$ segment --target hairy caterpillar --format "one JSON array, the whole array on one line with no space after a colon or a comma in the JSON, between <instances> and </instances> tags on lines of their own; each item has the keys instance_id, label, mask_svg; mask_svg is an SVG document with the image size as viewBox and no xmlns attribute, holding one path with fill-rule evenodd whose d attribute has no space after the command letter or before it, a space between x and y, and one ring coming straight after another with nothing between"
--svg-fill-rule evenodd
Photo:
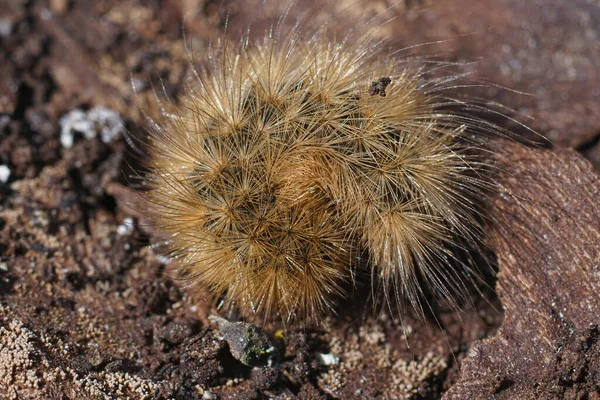
<instances>
[{"instance_id":1,"label":"hairy caterpillar","mask_svg":"<svg viewBox=\"0 0 600 400\"><path fill-rule=\"evenodd\" d=\"M481 246L483 234L483 199L491 184L491 164L481 157L480 140L475 133L483 128L478 119L461 114L461 102L446 94L459 76L435 73L442 63L413 62L385 49L384 44L373 37L373 27L348 32L342 40L335 40L327 24L315 28L299 23L290 29L278 25L256 41L248 35L238 41L222 40L211 48L201 64L194 67L194 74L178 104L172 104L159 121L152 121L148 154L149 210L154 226L167 237L170 255L178 261L183 280L191 286L201 286L247 314L257 314L269 319L317 321L324 314L336 311L336 303L360 275L370 275L374 291L403 309L406 302L422 312L425 291L447 300L465 292L465 282L474 278L466 253Z\"/></svg>"}]
</instances>

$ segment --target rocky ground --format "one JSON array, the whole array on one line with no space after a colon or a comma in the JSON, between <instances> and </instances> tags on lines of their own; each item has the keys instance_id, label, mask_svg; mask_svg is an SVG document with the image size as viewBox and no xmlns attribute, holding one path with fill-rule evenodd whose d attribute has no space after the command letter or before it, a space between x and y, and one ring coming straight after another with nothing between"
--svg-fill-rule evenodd
<instances>
[{"instance_id":1,"label":"rocky ground","mask_svg":"<svg viewBox=\"0 0 600 400\"><path fill-rule=\"evenodd\" d=\"M520 120L549 139L555 146L530 147L499 140L496 149L502 164L501 189L491 200L497 223L489 233L498 272L494 290L485 290L460 312L441 306L424 321L407 314L400 329L396 315L374 314L353 305L342 308L355 310L327 320L321 327L268 325L263 332L248 325L233 326L208 320L216 311L211 300L185 292L171 277L171 269L149 246L155 239L136 203L138 197L129 179L139 162L124 140L124 130L134 137L144 136L143 110L152 110L155 87L175 98L189 69L182 31L195 52L199 52L226 27L233 31L245 28L257 17L257 8L267 12L273 2L237 1L184 0L180 1L138 0L5 0L0 7L0 398L15 399L159 398L170 399L340 398L427 399L600 399L600 214L598 210L600 151L600 7L596 1L518 0L369 2L357 8L363 16L381 13L392 20L380 30L398 49L429 42L416 51L455 61L478 82L487 82L475 95L517 109ZM236 352L235 337L248 333L273 346L263 360L252 360ZM290 16L302 9L317 9L320 18L329 18L355 2L298 1ZM506 122L516 133L524 129Z\"/></svg>"}]
</instances>

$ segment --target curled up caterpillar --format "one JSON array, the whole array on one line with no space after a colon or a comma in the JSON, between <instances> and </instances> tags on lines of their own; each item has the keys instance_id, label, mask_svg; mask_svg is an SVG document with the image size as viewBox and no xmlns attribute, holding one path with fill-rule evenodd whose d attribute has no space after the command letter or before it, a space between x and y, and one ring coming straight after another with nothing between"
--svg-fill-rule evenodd
<instances>
[{"instance_id":1,"label":"curled up caterpillar","mask_svg":"<svg viewBox=\"0 0 600 400\"><path fill-rule=\"evenodd\" d=\"M408 304L422 312L425 292L449 300L464 292L466 280L473 279L472 266L460 255L481 245L483 233L482 198L490 185L490 165L482 158L475 132L482 127L476 120L452 109L461 104L446 93L458 77L434 74L441 64L412 61L386 49L382 42L372 38L370 29L349 32L343 40L334 40L326 25L310 30L298 24L292 29L274 28L260 39L222 40L207 52L178 101L166 107L161 119L151 123L146 194L152 223L167 239L170 256L176 259L185 285L202 287L246 315L256 314L266 319L317 322L322 315L336 312L336 306L360 280L368 279L373 294L402 309Z\"/></svg>"}]
</instances>

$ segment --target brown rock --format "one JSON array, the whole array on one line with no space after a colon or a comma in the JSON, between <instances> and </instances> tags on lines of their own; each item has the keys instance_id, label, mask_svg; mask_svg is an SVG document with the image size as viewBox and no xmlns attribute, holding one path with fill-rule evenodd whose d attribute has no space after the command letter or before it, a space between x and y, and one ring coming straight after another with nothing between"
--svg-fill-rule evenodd
<instances>
[{"instance_id":1,"label":"brown rock","mask_svg":"<svg viewBox=\"0 0 600 400\"><path fill-rule=\"evenodd\" d=\"M498 222L493 234L499 266L497 290L505 310L505 321L496 335L473 346L464 364L461 379L446 395L444 399L476 399L491 398L508 399L585 398L598 390L600 362L597 324L600 320L600 303L597 298L600 287L600 212L598 205L600 190L599 176L590 164L575 152L561 149L553 151L522 148L508 143L503 151L506 179L503 183L504 188L495 201Z\"/></svg>"}]
</instances>

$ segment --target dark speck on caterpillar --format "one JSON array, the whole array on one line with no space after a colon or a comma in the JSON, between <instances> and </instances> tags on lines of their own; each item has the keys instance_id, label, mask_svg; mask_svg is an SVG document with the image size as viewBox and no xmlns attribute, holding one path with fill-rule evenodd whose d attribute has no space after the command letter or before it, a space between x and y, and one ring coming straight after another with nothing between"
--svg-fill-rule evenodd
<instances>
[{"instance_id":1,"label":"dark speck on caterpillar","mask_svg":"<svg viewBox=\"0 0 600 400\"><path fill-rule=\"evenodd\" d=\"M493 126L465 113L468 105L451 94L461 76L446 71L445 65L401 56L372 34L379 28L369 23L346 33L341 40L330 31L332 22L314 27L305 19L288 28L282 22L260 37L220 38L193 67L193 73L178 101L165 106L162 117L150 123L145 196L152 225L166 240L169 256L177 261L181 279L188 286L204 289L247 316L255 314L267 321L318 323L325 315L337 312L339 303L356 286L368 280L373 295L403 313L409 305L422 314L428 305L425 293L450 303L467 294L466 286L479 276L469 254L483 251L486 193L494 186L492 162L481 144Z\"/></svg>"}]
</instances>

